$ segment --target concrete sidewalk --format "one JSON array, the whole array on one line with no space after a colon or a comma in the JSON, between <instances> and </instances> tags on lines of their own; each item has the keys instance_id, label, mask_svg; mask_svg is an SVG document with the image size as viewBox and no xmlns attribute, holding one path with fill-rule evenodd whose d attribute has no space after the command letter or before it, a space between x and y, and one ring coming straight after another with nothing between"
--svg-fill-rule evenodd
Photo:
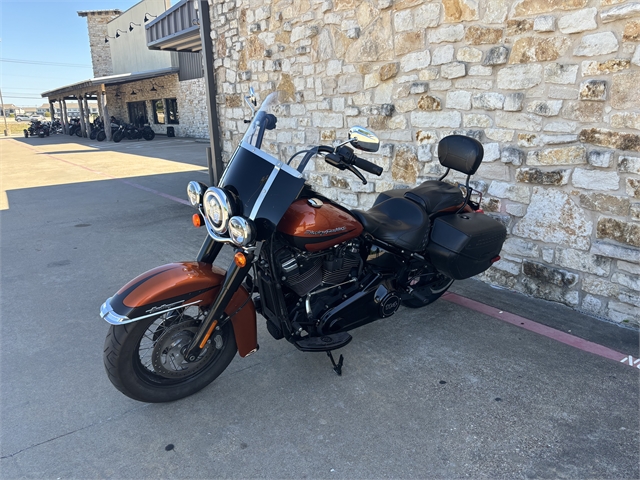
<instances>
[{"instance_id":1,"label":"concrete sidewalk","mask_svg":"<svg viewBox=\"0 0 640 480\"><path fill-rule=\"evenodd\" d=\"M273 340L259 319L260 352L245 359L237 357L217 381L196 395L172 404L147 405L126 398L109 383L102 364L102 348L108 325L98 317L100 304L133 276L165 262L194 259L205 233L190 226L191 208L183 203L188 179L206 180L205 144L180 139L174 144L148 142L138 147L96 148L87 140L45 138L2 140L2 187L7 193L7 209L0 212L1 318L0 328L1 478L412 478L522 478L555 477L639 478L639 369L586 352L443 299L422 310L401 309L396 315L353 331L354 340L340 352L346 357L342 378L335 375L325 354L302 354L286 342ZM490 287L475 280L454 283L452 292L605 346L638 358L638 332L579 314L569 308ZM228 250L219 261L223 267L230 259Z\"/></svg>"}]
</instances>

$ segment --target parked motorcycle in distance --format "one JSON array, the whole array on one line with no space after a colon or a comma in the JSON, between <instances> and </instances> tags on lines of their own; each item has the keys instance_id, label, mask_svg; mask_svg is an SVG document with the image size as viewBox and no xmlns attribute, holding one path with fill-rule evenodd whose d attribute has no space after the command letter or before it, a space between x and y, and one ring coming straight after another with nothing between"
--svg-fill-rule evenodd
<instances>
[{"instance_id":1,"label":"parked motorcycle in distance","mask_svg":"<svg viewBox=\"0 0 640 480\"><path fill-rule=\"evenodd\" d=\"M51 122L50 123L50 133L53 134L62 134L63 132L63 127L61 122L60 119L56 118Z\"/></svg>"},{"instance_id":2,"label":"parked motorcycle in distance","mask_svg":"<svg viewBox=\"0 0 640 480\"><path fill-rule=\"evenodd\" d=\"M50 128L48 123L43 122L39 120L32 120L29 126L25 129L23 129L23 133L25 138L36 136L43 138L50 135Z\"/></svg>"},{"instance_id":3,"label":"parked motorcycle in distance","mask_svg":"<svg viewBox=\"0 0 640 480\"><path fill-rule=\"evenodd\" d=\"M69 135L71 136L75 135L79 137L82 137L82 132L81 123L79 118L72 118L71 120L70 118L69 129Z\"/></svg>"},{"instance_id":4,"label":"parked motorcycle in distance","mask_svg":"<svg viewBox=\"0 0 640 480\"><path fill-rule=\"evenodd\" d=\"M396 313L401 304L417 309L433 303L457 280L478 275L497 261L507 232L503 225L480 210L481 195L468 184L483 159L483 147L477 140L456 134L443 138L438 145L438 159L446 171L438 180L427 181L415 187L381 192L370 210L351 210L315 192L302 175L311 158L319 157L339 171L349 170L366 185L367 179L360 170L380 176L384 168L357 156L353 148L366 152L377 152L380 142L374 133L361 127L351 127L348 138L336 146L319 145L302 149L285 162L278 159L285 147L275 142L281 132L292 132L286 93L274 92L264 99L216 187L192 181L186 190L191 204L197 209L193 217L194 226L205 226L207 235L195 261L177 262L157 267L131 280L101 306L101 317L111 325L103 349L105 369L113 385L124 394L142 402L166 402L183 398L204 388L223 372L237 353L243 358L258 350L256 312L265 317L267 329L275 339L284 339L303 352L326 352L337 374L342 372L343 356L336 362L331 352L347 345L352 339L349 331ZM226 271L213 264L225 244L234 248L233 260ZM444 181L451 169L466 175L466 184L457 186ZM398 327L390 326L387 335L408 335ZM253 94L247 100L252 109L257 103Z\"/></svg>"},{"instance_id":5,"label":"parked motorcycle in distance","mask_svg":"<svg viewBox=\"0 0 640 480\"><path fill-rule=\"evenodd\" d=\"M101 118L99 117L94 120L94 121L91 126L91 130L89 136L90 140L96 140L99 132L104 130L104 124Z\"/></svg>"}]
</instances>

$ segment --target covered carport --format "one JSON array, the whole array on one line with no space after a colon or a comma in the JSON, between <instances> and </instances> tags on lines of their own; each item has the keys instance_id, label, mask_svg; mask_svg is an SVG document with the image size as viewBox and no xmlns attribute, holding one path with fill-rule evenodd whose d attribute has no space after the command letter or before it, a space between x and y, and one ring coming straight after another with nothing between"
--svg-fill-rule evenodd
<instances>
[{"instance_id":1,"label":"covered carport","mask_svg":"<svg viewBox=\"0 0 640 480\"><path fill-rule=\"evenodd\" d=\"M93 78L42 93L41 96L48 99L52 118L55 116L54 102L58 101L64 132L68 134L69 124L66 105L66 100L77 100L79 106L82 137L88 137L90 121L89 115L88 100L97 100L99 113L107 126L109 121L109 97L107 87L114 87L132 84L139 81L161 77L178 73L178 67L169 67L161 69L130 73L126 73ZM107 140L111 140L111 128L105 128Z\"/></svg>"}]
</instances>

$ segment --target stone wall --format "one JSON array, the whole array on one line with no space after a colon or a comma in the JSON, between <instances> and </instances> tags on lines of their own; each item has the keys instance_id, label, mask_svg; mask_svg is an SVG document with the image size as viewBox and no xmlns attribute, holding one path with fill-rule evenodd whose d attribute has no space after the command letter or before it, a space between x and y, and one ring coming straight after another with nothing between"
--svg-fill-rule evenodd
<instances>
[{"instance_id":1,"label":"stone wall","mask_svg":"<svg viewBox=\"0 0 640 480\"><path fill-rule=\"evenodd\" d=\"M107 30L107 24L113 19L119 16L121 12L118 10L105 10L103 11L92 11L78 12L79 16L86 17L87 21L89 40L93 69L93 73L94 77L107 76L113 74L112 60L109 42L105 44L105 37L108 35Z\"/></svg>"},{"instance_id":2,"label":"stone wall","mask_svg":"<svg viewBox=\"0 0 640 480\"><path fill-rule=\"evenodd\" d=\"M262 98L277 88L288 94L290 119L270 142L284 157L302 146L345 140L349 126L360 125L374 129L385 143L377 155L364 155L386 169L382 177L369 176L367 186L318 160L307 175L322 193L352 207L369 207L379 192L401 185L414 186L443 172L437 160L437 143L444 136L458 132L481 140L485 150L485 159L472 184L484 194L484 208L507 226L509 234L501 261L480 277L486 281L620 322L640 323L640 3L615 0L280 0L210 0L224 153L228 158L245 129L242 97L251 84Z\"/></svg>"},{"instance_id":3,"label":"stone wall","mask_svg":"<svg viewBox=\"0 0 640 480\"><path fill-rule=\"evenodd\" d=\"M134 102L145 101L146 105L147 116L154 131L159 134L166 134L167 126L172 126L177 137L187 137L206 138L208 134L207 114L204 101L205 95L204 79L199 79L179 82L177 73L161 77L133 82L123 85L107 87L107 94L109 115L128 122L128 102ZM179 124L171 125L153 124L153 100L159 100L168 98L176 98L178 106ZM155 92L151 91L153 87L157 88ZM137 95L130 95L134 90Z\"/></svg>"}]
</instances>

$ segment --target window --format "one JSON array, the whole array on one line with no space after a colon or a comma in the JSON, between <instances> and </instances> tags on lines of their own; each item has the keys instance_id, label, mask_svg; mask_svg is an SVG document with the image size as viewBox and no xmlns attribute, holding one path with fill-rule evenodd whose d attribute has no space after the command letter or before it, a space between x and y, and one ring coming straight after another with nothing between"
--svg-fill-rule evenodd
<instances>
[{"instance_id":1,"label":"window","mask_svg":"<svg viewBox=\"0 0 640 480\"><path fill-rule=\"evenodd\" d=\"M164 100L153 100L152 103L153 107L154 123L157 124L165 124Z\"/></svg>"},{"instance_id":2,"label":"window","mask_svg":"<svg viewBox=\"0 0 640 480\"><path fill-rule=\"evenodd\" d=\"M139 102L132 102L128 103L129 122L134 124L137 126L142 126L147 123L146 110L145 101L141 101Z\"/></svg>"},{"instance_id":3,"label":"window","mask_svg":"<svg viewBox=\"0 0 640 480\"><path fill-rule=\"evenodd\" d=\"M168 121L166 122L169 124L179 124L179 116L177 104L177 100L174 98L170 99L166 99L166 105L167 109L166 112Z\"/></svg>"}]
</instances>

